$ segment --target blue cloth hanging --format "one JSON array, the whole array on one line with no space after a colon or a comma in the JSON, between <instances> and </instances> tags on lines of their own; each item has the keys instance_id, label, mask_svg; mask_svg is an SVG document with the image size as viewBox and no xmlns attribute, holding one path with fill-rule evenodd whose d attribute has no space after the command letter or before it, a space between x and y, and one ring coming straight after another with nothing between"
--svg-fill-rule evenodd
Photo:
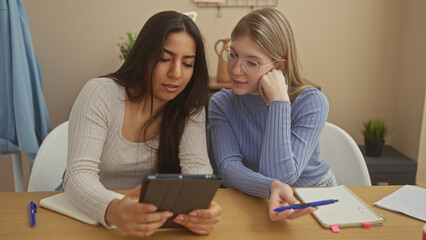
<instances>
[{"instance_id":1,"label":"blue cloth hanging","mask_svg":"<svg viewBox=\"0 0 426 240\"><path fill-rule=\"evenodd\" d=\"M49 117L42 91L40 70L38 64L34 51L25 8L22 0L0 0L0 154L9 154L19 152L26 152L30 155L31 167L35 156L41 143L51 129Z\"/></svg>"}]
</instances>

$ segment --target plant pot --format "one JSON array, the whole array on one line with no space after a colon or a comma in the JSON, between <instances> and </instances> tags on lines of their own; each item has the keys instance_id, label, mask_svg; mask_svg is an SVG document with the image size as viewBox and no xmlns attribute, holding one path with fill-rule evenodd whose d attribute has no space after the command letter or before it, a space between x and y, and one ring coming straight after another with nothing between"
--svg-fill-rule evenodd
<instances>
[{"instance_id":1,"label":"plant pot","mask_svg":"<svg viewBox=\"0 0 426 240\"><path fill-rule=\"evenodd\" d=\"M372 142L368 140L365 139L364 141L365 143L365 153L367 156L376 157L380 157L382 153L385 141L379 142Z\"/></svg>"}]
</instances>

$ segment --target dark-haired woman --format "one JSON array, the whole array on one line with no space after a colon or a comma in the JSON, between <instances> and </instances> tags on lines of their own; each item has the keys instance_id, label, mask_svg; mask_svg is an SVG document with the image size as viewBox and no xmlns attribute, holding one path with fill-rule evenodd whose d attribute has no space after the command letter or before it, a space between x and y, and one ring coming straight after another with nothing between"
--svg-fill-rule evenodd
<instances>
[{"instance_id":1,"label":"dark-haired woman","mask_svg":"<svg viewBox=\"0 0 426 240\"><path fill-rule=\"evenodd\" d=\"M204 108L208 101L208 73L202 36L194 22L188 16L172 11L164 11L156 14L149 19L143 27L128 57L120 68L115 72L89 81L81 91L72 109L69 122L69 142L67 171L64 180L64 188L76 206L108 228L118 227L132 235L139 236L150 236L173 214L167 211L157 211L155 205L138 203L140 187L144 175L152 173L212 174L206 148ZM220 220L221 208L213 201L208 209L195 210L187 214L177 216L174 221L199 234L209 234ZM122 200L117 199L106 189L132 189Z\"/></svg>"}]
</instances>

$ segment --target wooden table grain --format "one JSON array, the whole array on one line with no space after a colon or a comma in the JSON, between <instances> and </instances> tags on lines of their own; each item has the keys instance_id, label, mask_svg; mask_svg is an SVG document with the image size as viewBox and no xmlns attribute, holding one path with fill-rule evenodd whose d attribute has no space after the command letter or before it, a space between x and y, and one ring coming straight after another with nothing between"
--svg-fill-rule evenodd
<instances>
[{"instance_id":1,"label":"wooden table grain","mask_svg":"<svg viewBox=\"0 0 426 240\"><path fill-rule=\"evenodd\" d=\"M195 239L199 240L210 239L230 239L234 240L265 239L288 239L373 239L377 240L400 239L405 240L422 238L422 228L425 223L405 215L374 207L373 208L384 216L385 225L373 227L369 229L361 228L342 228L340 233L333 233L328 229L322 227L311 214L295 220L284 220L276 222L271 222L268 217L267 200L249 196L233 189L219 189L214 200L221 205L223 209L222 220L211 234L206 236L200 236L183 229L158 230L155 234L144 239ZM0 194L0 239L4 240L27 239L35 240L64 239L141 239L128 235L119 229L108 230L101 226L95 227L43 208L39 207L36 216L36 226L32 228L29 222L29 201L34 201L38 206L39 200L57 193L55 192L9 192ZM400 188L401 186L366 186L361 187L348 187L357 195L370 205ZM126 191L119 191L126 194Z\"/></svg>"}]
</instances>

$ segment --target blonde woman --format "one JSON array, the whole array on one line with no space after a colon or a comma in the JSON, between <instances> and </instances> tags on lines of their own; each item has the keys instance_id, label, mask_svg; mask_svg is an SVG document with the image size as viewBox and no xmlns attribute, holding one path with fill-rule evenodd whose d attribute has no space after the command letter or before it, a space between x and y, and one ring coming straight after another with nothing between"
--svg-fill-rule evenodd
<instances>
[{"instance_id":1,"label":"blonde woman","mask_svg":"<svg viewBox=\"0 0 426 240\"><path fill-rule=\"evenodd\" d=\"M319 138L327 118L329 109L328 102L324 94L311 86L306 85L302 80L292 29L288 21L282 13L272 8L266 8L251 12L240 20L232 32L232 44L222 51L222 56L227 63L228 73L232 82L232 90L221 90L212 97L209 106L209 118L213 150L218 170L223 178L225 186L234 188L251 195L269 199L269 214L271 221L302 216L316 210L312 208L279 212L272 211L277 207L296 203L291 187L312 186L332 186L337 184L329 165L319 157Z\"/></svg>"}]
</instances>

